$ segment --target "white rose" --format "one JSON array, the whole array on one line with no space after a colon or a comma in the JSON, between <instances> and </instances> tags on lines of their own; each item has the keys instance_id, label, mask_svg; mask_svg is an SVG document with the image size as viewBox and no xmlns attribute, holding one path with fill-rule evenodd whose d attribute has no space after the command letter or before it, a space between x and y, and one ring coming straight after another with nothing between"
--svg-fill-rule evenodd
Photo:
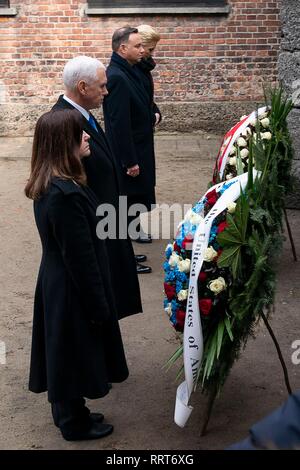
<instances>
[{"instance_id":1,"label":"white rose","mask_svg":"<svg viewBox=\"0 0 300 470\"><path fill-rule=\"evenodd\" d=\"M173 267L174 267L183 259L175 252L173 252L169 259L169 265Z\"/></svg>"},{"instance_id":2,"label":"white rose","mask_svg":"<svg viewBox=\"0 0 300 470\"><path fill-rule=\"evenodd\" d=\"M247 158L249 154L249 150L245 148L243 148L240 152L241 158Z\"/></svg>"},{"instance_id":3,"label":"white rose","mask_svg":"<svg viewBox=\"0 0 300 470\"><path fill-rule=\"evenodd\" d=\"M263 118L265 119L261 119L260 121L262 125L264 128L268 128L270 123L270 122L269 118Z\"/></svg>"},{"instance_id":4,"label":"white rose","mask_svg":"<svg viewBox=\"0 0 300 470\"><path fill-rule=\"evenodd\" d=\"M189 209L185 215L184 220L186 221L190 221L190 219L192 216L194 212L193 213L192 209Z\"/></svg>"},{"instance_id":5,"label":"white rose","mask_svg":"<svg viewBox=\"0 0 300 470\"><path fill-rule=\"evenodd\" d=\"M215 251L213 247L209 247L205 250L203 258L204 260L205 261L210 262L216 257L218 253Z\"/></svg>"},{"instance_id":6,"label":"white rose","mask_svg":"<svg viewBox=\"0 0 300 470\"><path fill-rule=\"evenodd\" d=\"M262 112L259 116L260 121L261 120L268 116L269 112L267 111L263 113Z\"/></svg>"},{"instance_id":7,"label":"white rose","mask_svg":"<svg viewBox=\"0 0 300 470\"><path fill-rule=\"evenodd\" d=\"M204 218L200 215L195 213L194 212L190 219L190 222L194 225L198 225L201 221Z\"/></svg>"},{"instance_id":8,"label":"white rose","mask_svg":"<svg viewBox=\"0 0 300 470\"><path fill-rule=\"evenodd\" d=\"M262 132L264 133L260 133L261 139L266 140L271 140L272 136L271 132Z\"/></svg>"},{"instance_id":9,"label":"white rose","mask_svg":"<svg viewBox=\"0 0 300 470\"><path fill-rule=\"evenodd\" d=\"M189 259L185 259L178 262L178 267L179 271L186 273L188 273L190 270L190 263L191 263Z\"/></svg>"},{"instance_id":10,"label":"white rose","mask_svg":"<svg viewBox=\"0 0 300 470\"><path fill-rule=\"evenodd\" d=\"M179 301L183 301L187 299L188 294L188 290L186 289L184 290L180 290L177 295L177 297Z\"/></svg>"},{"instance_id":11,"label":"white rose","mask_svg":"<svg viewBox=\"0 0 300 470\"><path fill-rule=\"evenodd\" d=\"M231 151L230 149L229 155L235 155L236 153L236 147L234 146L232 146Z\"/></svg>"},{"instance_id":12,"label":"white rose","mask_svg":"<svg viewBox=\"0 0 300 470\"><path fill-rule=\"evenodd\" d=\"M226 286L226 283L223 277L218 277L218 278L212 281L208 284L209 289L215 294L218 294L224 290L225 290Z\"/></svg>"},{"instance_id":13,"label":"white rose","mask_svg":"<svg viewBox=\"0 0 300 470\"><path fill-rule=\"evenodd\" d=\"M229 180L233 178L233 174L230 173L226 175L226 180Z\"/></svg>"},{"instance_id":14,"label":"white rose","mask_svg":"<svg viewBox=\"0 0 300 470\"><path fill-rule=\"evenodd\" d=\"M233 166L237 166L236 165L237 162L236 157L233 157L229 158L229 164Z\"/></svg>"},{"instance_id":15,"label":"white rose","mask_svg":"<svg viewBox=\"0 0 300 470\"><path fill-rule=\"evenodd\" d=\"M165 306L165 311L169 316L169 318L172 314L171 302L170 304L169 302L166 308Z\"/></svg>"},{"instance_id":16,"label":"white rose","mask_svg":"<svg viewBox=\"0 0 300 470\"><path fill-rule=\"evenodd\" d=\"M247 126L241 134L242 136L247 137L252 135L251 129L248 127Z\"/></svg>"},{"instance_id":17,"label":"white rose","mask_svg":"<svg viewBox=\"0 0 300 470\"><path fill-rule=\"evenodd\" d=\"M236 203L234 202L229 202L229 204L227 206L228 211L231 215L232 214L235 212L236 207Z\"/></svg>"},{"instance_id":18,"label":"white rose","mask_svg":"<svg viewBox=\"0 0 300 470\"><path fill-rule=\"evenodd\" d=\"M237 140L237 145L240 147L247 147L247 142L243 137L239 137Z\"/></svg>"}]
</instances>

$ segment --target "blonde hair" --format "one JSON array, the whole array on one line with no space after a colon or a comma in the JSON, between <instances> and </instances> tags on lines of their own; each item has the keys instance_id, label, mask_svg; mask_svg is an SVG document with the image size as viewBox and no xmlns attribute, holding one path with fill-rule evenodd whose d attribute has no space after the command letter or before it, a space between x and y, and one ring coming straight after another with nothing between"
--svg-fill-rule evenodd
<instances>
[{"instance_id":1,"label":"blonde hair","mask_svg":"<svg viewBox=\"0 0 300 470\"><path fill-rule=\"evenodd\" d=\"M151 43L156 43L160 40L160 36L158 32L153 29L150 25L142 24L144 25L140 25L137 27L139 34L140 34L142 39L142 43L146 44Z\"/></svg>"}]
</instances>

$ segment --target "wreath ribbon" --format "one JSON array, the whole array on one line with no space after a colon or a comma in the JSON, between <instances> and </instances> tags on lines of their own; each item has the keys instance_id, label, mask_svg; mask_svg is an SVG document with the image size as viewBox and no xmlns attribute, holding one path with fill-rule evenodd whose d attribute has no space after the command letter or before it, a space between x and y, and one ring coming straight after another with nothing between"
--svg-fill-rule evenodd
<instances>
[{"instance_id":1,"label":"wreath ribbon","mask_svg":"<svg viewBox=\"0 0 300 470\"><path fill-rule=\"evenodd\" d=\"M220 213L226 209L229 203L237 200L246 186L248 179L248 173L242 174L230 180L231 185L225 190L205 217L200 223L195 233L193 244L189 283L189 287L184 328L183 346L184 368L185 380L177 387L174 420L179 427L184 427L191 414L193 407L189 404L190 396L195 389L197 384L198 373L200 368L203 354L203 337L198 298L198 279L203 263L204 254L209 242L209 238L212 224L214 220ZM205 195L212 190L220 190L229 181L218 184L210 188ZM260 173L253 169L253 178Z\"/></svg>"}]
</instances>

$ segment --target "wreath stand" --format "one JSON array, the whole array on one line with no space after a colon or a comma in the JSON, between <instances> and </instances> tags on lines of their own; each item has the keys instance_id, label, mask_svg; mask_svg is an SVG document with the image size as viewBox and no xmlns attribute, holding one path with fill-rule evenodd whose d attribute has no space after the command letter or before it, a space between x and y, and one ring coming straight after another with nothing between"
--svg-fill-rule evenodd
<instances>
[{"instance_id":1,"label":"wreath stand","mask_svg":"<svg viewBox=\"0 0 300 470\"><path fill-rule=\"evenodd\" d=\"M261 316L272 339L274 343L283 371L285 383L288 393L291 394L292 392L289 380L287 368L280 349L278 342L265 314L262 311ZM217 388L216 386L209 392L207 405L205 410L203 426L202 427L200 437L204 436L207 432L207 428L212 411L213 407L217 394ZM292 252L294 261L297 262L297 256L294 242L290 226L288 219L286 208L283 208L284 216L291 247ZM273 313L275 312L275 308L273 305Z\"/></svg>"}]
</instances>

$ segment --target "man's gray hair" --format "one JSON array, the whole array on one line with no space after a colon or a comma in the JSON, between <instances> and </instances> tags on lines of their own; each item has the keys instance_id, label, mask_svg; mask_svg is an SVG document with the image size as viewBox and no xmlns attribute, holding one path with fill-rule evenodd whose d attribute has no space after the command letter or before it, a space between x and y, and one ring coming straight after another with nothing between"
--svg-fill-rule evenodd
<instances>
[{"instance_id":1,"label":"man's gray hair","mask_svg":"<svg viewBox=\"0 0 300 470\"><path fill-rule=\"evenodd\" d=\"M66 88L70 90L74 90L79 80L83 80L90 83L97 80L97 71L101 68L106 69L102 62L97 59L91 57L85 56L77 56L67 62L64 68L63 75L63 81Z\"/></svg>"}]
</instances>

